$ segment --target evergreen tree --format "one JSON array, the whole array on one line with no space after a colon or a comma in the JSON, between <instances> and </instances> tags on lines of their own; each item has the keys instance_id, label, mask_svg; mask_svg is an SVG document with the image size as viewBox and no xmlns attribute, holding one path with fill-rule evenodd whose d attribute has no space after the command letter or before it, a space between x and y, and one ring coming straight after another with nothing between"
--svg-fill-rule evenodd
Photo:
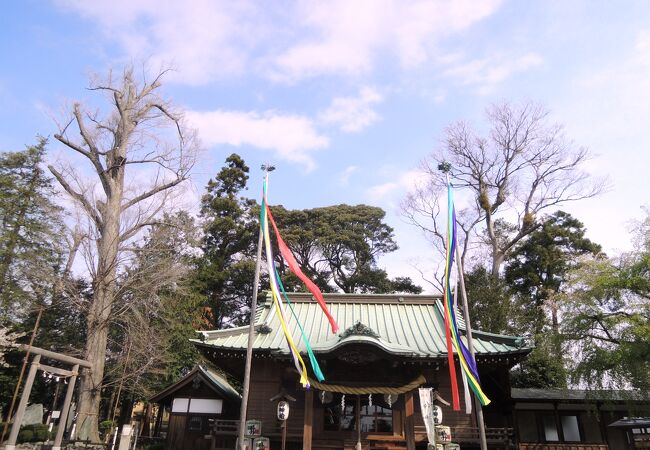
<instances>
[{"instance_id":1,"label":"evergreen tree","mask_svg":"<svg viewBox=\"0 0 650 450\"><path fill-rule=\"evenodd\" d=\"M50 297L60 265L62 249L60 243L60 237L62 230L62 210L51 201L55 196L51 179L45 175L42 165L46 149L47 139L39 138L38 143L20 152L9 152L0 154L0 319L14 321L21 318L37 302L42 304Z\"/></svg>"},{"instance_id":2,"label":"evergreen tree","mask_svg":"<svg viewBox=\"0 0 650 450\"><path fill-rule=\"evenodd\" d=\"M557 337L559 327L557 311L557 296L561 291L570 270L577 266L582 255L590 254L595 255L601 251L601 247L586 238L584 225L571 215L562 211L558 211L548 218L537 231L531 233L528 239L516 247L506 265L505 280L517 295L518 305L526 314L525 324L520 327L521 331L531 335L536 342L545 330L547 323L545 308L551 309L551 325L553 333Z\"/></svg>"},{"instance_id":3,"label":"evergreen tree","mask_svg":"<svg viewBox=\"0 0 650 450\"><path fill-rule=\"evenodd\" d=\"M384 222L385 213L381 208L365 205L350 205L343 204L302 210L287 210L281 206L273 206L272 210L284 239L296 257L303 270L324 292L369 293L419 293L423 290L407 277L389 278L386 271L378 267L377 260L383 255L397 250L392 227Z\"/></svg>"},{"instance_id":4,"label":"evergreen tree","mask_svg":"<svg viewBox=\"0 0 650 450\"><path fill-rule=\"evenodd\" d=\"M512 293L508 286L502 278L494 278L483 265L476 265L469 273L465 274L465 282L467 294L469 301L469 311L472 327L484 331L501 334L513 333L513 315L517 312L512 308L511 299Z\"/></svg>"},{"instance_id":5,"label":"evergreen tree","mask_svg":"<svg viewBox=\"0 0 650 450\"><path fill-rule=\"evenodd\" d=\"M28 339L40 308L44 308L35 345L48 344L42 338L61 332L64 328L61 323L50 320L56 313L54 306L61 292L57 287L61 278L63 251L61 236L63 232L62 211L52 200L56 198L51 179L47 177L42 166L46 151L47 139L39 138L37 143L18 152L7 152L0 154L0 334L11 336L22 335L22 342ZM7 406L13 392L23 357L23 352L10 351L6 356L6 364L0 364L0 405ZM38 382L35 386L35 393L44 387ZM80 338L76 333L75 342Z\"/></svg>"},{"instance_id":6,"label":"evergreen tree","mask_svg":"<svg viewBox=\"0 0 650 450\"><path fill-rule=\"evenodd\" d=\"M214 179L210 180L201 201L201 216L204 222L204 235L202 245L203 255L198 261L198 272L196 278L198 289L206 298L205 320L207 328L220 328L246 323L251 298L255 266L254 258L259 227L257 215L256 201L240 196L247 184L249 168L238 154L232 154L226 159L226 163Z\"/></svg>"},{"instance_id":7,"label":"evergreen tree","mask_svg":"<svg viewBox=\"0 0 650 450\"><path fill-rule=\"evenodd\" d=\"M505 279L514 293L513 309L519 312L515 317L517 331L531 339L536 347L528 358L519 365L519 369L513 372L514 384L522 387L557 388L566 387L567 377L562 349L563 345L562 338L559 332L559 300L571 270L577 267L583 255L600 253L601 247L585 237L585 229L582 223L568 213L558 211L544 221L539 229L530 234L528 239L515 248L506 264ZM547 316L550 309L550 327Z\"/></svg>"}]
</instances>

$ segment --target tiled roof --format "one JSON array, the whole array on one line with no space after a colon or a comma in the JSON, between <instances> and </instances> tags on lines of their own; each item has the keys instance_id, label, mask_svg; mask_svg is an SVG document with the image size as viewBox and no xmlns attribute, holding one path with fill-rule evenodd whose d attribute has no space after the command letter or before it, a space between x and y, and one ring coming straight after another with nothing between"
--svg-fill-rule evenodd
<instances>
[{"instance_id":1,"label":"tiled roof","mask_svg":"<svg viewBox=\"0 0 650 450\"><path fill-rule=\"evenodd\" d=\"M421 295L376 295L324 294L329 309L339 326L339 332L334 335L325 316L310 294L293 293L289 295L295 312L316 354L326 353L352 343L366 343L377 347L391 354L415 358L439 358L446 357L444 322L440 297ZM256 333L253 348L288 355L288 347L272 302L268 300L259 306L256 312ZM481 332L473 330L475 348L478 355L501 355L529 352L522 338ZM246 350L249 326L230 329L202 332L202 339L193 341L224 350ZM292 316L287 323L295 342L301 352L305 351L296 320ZM464 331L464 324L461 320L460 327ZM287 307L287 314L292 315Z\"/></svg>"},{"instance_id":2,"label":"tiled roof","mask_svg":"<svg viewBox=\"0 0 650 450\"><path fill-rule=\"evenodd\" d=\"M511 388L511 396L513 400L526 401L552 400L565 401L646 401L650 401L648 397L643 395L640 391L624 390L593 390L571 389L550 389L532 388Z\"/></svg>"},{"instance_id":3,"label":"tiled roof","mask_svg":"<svg viewBox=\"0 0 650 450\"><path fill-rule=\"evenodd\" d=\"M226 379L226 378L217 372L199 365L196 365L189 373L179 380L153 396L149 401L154 403L167 402L171 401L171 395L175 392L193 381L196 376L201 376L207 382L209 387L234 402L240 402L241 396L237 391Z\"/></svg>"}]
</instances>

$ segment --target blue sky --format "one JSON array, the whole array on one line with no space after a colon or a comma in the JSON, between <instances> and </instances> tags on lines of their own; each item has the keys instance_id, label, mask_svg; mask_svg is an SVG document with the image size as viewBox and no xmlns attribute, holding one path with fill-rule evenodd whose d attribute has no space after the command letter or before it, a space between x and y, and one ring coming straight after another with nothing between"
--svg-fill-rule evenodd
<instances>
[{"instance_id":1,"label":"blue sky","mask_svg":"<svg viewBox=\"0 0 650 450\"><path fill-rule=\"evenodd\" d=\"M187 111L187 117L198 129L205 149L194 171L194 187L185 200L194 207L208 178L219 170L225 157L234 151L242 155L252 169L254 190L260 164L269 160L278 167L271 180L270 201L295 209L341 203L369 203L385 208L401 250L379 262L393 275L418 275L411 266L416 259L426 273L432 254L418 231L401 221L398 204L412 185L419 160L439 149L443 126L462 118L480 124L486 107L495 100L532 100L542 102L577 144L587 146L596 157L585 167L596 176L609 175L612 188L607 194L566 208L586 223L589 236L611 253L629 247L628 221L642 216L641 206L648 203L648 124L650 120L650 2L642 1L402 1L394 0L238 2L226 1L99 0L5 1L0 23L0 151L15 150L33 142L36 134L53 135L65 104L75 100L88 101L93 97L86 89L89 75L145 60L150 68L172 66L175 70L164 85L165 94ZM52 158L65 157L53 143Z\"/></svg>"}]
</instances>

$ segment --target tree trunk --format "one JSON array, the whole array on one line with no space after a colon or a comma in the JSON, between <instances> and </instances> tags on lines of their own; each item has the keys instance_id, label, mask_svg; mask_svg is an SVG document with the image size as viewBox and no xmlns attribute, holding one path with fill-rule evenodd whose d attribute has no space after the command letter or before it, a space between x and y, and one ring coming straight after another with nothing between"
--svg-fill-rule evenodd
<instances>
[{"instance_id":1,"label":"tree trunk","mask_svg":"<svg viewBox=\"0 0 650 450\"><path fill-rule=\"evenodd\" d=\"M119 237L122 190L123 168L119 168L112 186L112 194L108 199L102 210L103 226L98 244L98 259L96 283L94 287L93 300L89 311L87 328L88 334L85 350L85 358L94 365L92 371L84 371L82 389L79 401L78 430L78 439L99 442L98 419L100 409L101 393L106 357L107 341L109 329L109 322L116 289L116 271L120 237Z\"/></svg>"},{"instance_id":2,"label":"tree trunk","mask_svg":"<svg viewBox=\"0 0 650 450\"><path fill-rule=\"evenodd\" d=\"M553 347L555 351L555 356L561 359L562 353L561 343L559 329L558 311L558 307L557 303L555 299L551 299L552 324L553 342Z\"/></svg>"},{"instance_id":3,"label":"tree trunk","mask_svg":"<svg viewBox=\"0 0 650 450\"><path fill-rule=\"evenodd\" d=\"M492 266L491 271L491 275L494 279L498 279L500 274L500 269L505 259L505 254L497 250L493 249Z\"/></svg>"}]
</instances>

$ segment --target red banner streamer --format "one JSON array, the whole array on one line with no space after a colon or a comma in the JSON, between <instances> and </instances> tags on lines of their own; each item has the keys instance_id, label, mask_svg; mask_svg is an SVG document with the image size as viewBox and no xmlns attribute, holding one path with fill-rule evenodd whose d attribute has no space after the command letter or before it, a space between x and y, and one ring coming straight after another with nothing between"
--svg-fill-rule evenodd
<instances>
[{"instance_id":1,"label":"red banner streamer","mask_svg":"<svg viewBox=\"0 0 650 450\"><path fill-rule=\"evenodd\" d=\"M451 383L452 403L454 411L460 411L460 403L457 379L451 334L450 329L450 324L448 318L447 302L444 300L444 317L448 362ZM445 296L446 298L446 291Z\"/></svg>"},{"instance_id":2,"label":"red banner streamer","mask_svg":"<svg viewBox=\"0 0 650 450\"><path fill-rule=\"evenodd\" d=\"M278 242L278 246L282 256L286 262L291 271L303 282L319 304L331 325L332 333L338 333L338 326L335 320L331 315L328 309L322 294L320 290L302 271L297 261L288 247L282 238L270 210L268 204L266 204L266 208L269 220L272 225Z\"/></svg>"}]
</instances>

